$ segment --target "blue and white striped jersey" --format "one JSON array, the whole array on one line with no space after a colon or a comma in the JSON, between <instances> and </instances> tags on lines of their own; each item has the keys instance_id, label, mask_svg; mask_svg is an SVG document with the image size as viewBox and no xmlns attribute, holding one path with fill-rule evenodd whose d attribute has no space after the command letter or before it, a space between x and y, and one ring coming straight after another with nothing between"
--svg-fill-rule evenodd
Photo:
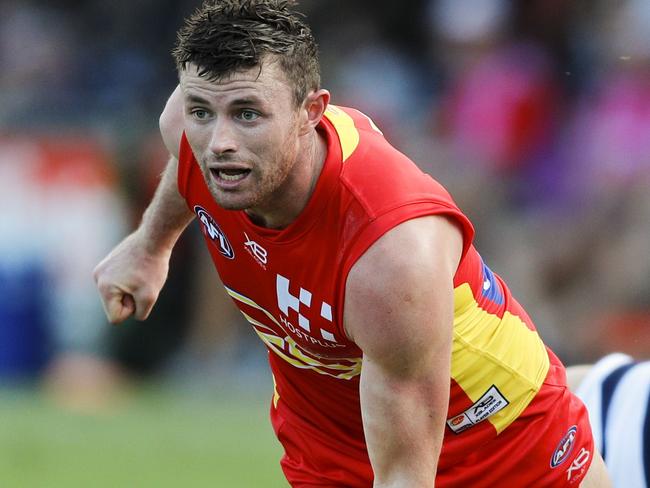
<instances>
[{"instance_id":1,"label":"blue and white striped jersey","mask_svg":"<svg viewBox=\"0 0 650 488\"><path fill-rule=\"evenodd\" d=\"M596 445L605 460L615 488L650 488L650 412L648 407L650 400L650 361L636 362L629 356L618 352L604 357L591 368L575 392L585 403L588 409Z\"/></svg>"}]
</instances>

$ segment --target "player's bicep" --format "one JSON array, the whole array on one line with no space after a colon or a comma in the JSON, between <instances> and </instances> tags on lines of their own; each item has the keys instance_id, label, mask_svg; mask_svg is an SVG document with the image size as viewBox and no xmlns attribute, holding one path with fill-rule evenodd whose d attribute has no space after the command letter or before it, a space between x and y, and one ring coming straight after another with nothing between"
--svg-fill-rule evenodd
<instances>
[{"instance_id":1,"label":"player's bicep","mask_svg":"<svg viewBox=\"0 0 650 488\"><path fill-rule=\"evenodd\" d=\"M415 486L431 484L439 451L441 447L448 404L453 318L453 278L462 250L462 238L457 228L444 217L428 217L403 223L378 240L362 257L350 273L347 284L344 320L349 335L364 352L360 388L361 407L368 450L375 474L383 482L406 479Z\"/></svg>"},{"instance_id":2,"label":"player's bicep","mask_svg":"<svg viewBox=\"0 0 650 488\"><path fill-rule=\"evenodd\" d=\"M386 361L393 357L400 358L406 353L416 358L423 354L430 353L431 346L449 339L453 320L453 279L459 262L463 244L461 232L451 220L441 216L429 216L408 221L391 230L371 246L350 271L346 284L344 321L347 334L369 356L376 356Z\"/></svg>"}]
</instances>

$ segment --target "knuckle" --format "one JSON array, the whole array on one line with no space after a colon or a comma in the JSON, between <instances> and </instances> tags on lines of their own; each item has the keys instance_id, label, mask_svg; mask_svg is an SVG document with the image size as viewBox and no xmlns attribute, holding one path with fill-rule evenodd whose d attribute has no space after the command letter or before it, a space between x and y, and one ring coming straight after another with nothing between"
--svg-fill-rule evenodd
<instances>
[{"instance_id":1,"label":"knuckle","mask_svg":"<svg viewBox=\"0 0 650 488\"><path fill-rule=\"evenodd\" d=\"M112 295L111 290L112 292L112 288L110 284L100 279L97 283L97 287L99 291L102 296L107 298L111 296Z\"/></svg>"},{"instance_id":2,"label":"knuckle","mask_svg":"<svg viewBox=\"0 0 650 488\"><path fill-rule=\"evenodd\" d=\"M140 296L140 301L142 304L149 305L156 301L157 295L154 290L150 289L146 289L141 291Z\"/></svg>"},{"instance_id":3,"label":"knuckle","mask_svg":"<svg viewBox=\"0 0 650 488\"><path fill-rule=\"evenodd\" d=\"M142 297L142 304L143 304L145 308L149 308L155 301L157 297L153 294L149 293Z\"/></svg>"}]
</instances>

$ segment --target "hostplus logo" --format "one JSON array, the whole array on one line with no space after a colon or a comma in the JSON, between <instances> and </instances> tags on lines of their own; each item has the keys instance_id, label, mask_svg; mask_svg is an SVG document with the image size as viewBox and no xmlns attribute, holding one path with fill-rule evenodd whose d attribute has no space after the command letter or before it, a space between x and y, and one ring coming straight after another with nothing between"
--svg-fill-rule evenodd
<instances>
[{"instance_id":1,"label":"hostplus logo","mask_svg":"<svg viewBox=\"0 0 650 488\"><path fill-rule=\"evenodd\" d=\"M293 333L300 338L315 345L330 348L345 347L344 345L338 344L334 335L327 330L320 327L315 327L313 319L308 318L309 314L313 313L312 302L313 297L311 292L301 287L297 297L290 292L290 280L283 276L278 274L276 278L276 287L278 306L283 315L280 318L281 323ZM324 301L320 303L320 319L322 324L332 324L332 306ZM291 310L297 314L297 325L289 320L290 316Z\"/></svg>"}]
</instances>

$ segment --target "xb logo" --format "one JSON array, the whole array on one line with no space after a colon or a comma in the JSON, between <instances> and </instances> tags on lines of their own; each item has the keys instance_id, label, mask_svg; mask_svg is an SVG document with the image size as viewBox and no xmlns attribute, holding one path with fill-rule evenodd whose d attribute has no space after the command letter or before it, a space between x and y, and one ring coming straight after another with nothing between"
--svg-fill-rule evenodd
<instances>
[{"instance_id":1,"label":"xb logo","mask_svg":"<svg viewBox=\"0 0 650 488\"><path fill-rule=\"evenodd\" d=\"M232 260L235 256L235 254L232 246L225 235L216 222L207 212L207 211L200 206L196 205L194 209L203 226L203 231L212 241L217 247L222 255L227 258Z\"/></svg>"},{"instance_id":2,"label":"xb logo","mask_svg":"<svg viewBox=\"0 0 650 488\"><path fill-rule=\"evenodd\" d=\"M248 235L244 231L244 235L246 240L244 244L253 257L262 265L266 265L268 261L268 254L267 250L263 248L260 244L250 239Z\"/></svg>"},{"instance_id":3,"label":"xb logo","mask_svg":"<svg viewBox=\"0 0 650 488\"><path fill-rule=\"evenodd\" d=\"M589 459L591 455L590 451L589 451L583 447L576 457L567 471L567 480L572 481L573 471L578 471L578 474L582 474L584 470L582 469Z\"/></svg>"}]
</instances>

